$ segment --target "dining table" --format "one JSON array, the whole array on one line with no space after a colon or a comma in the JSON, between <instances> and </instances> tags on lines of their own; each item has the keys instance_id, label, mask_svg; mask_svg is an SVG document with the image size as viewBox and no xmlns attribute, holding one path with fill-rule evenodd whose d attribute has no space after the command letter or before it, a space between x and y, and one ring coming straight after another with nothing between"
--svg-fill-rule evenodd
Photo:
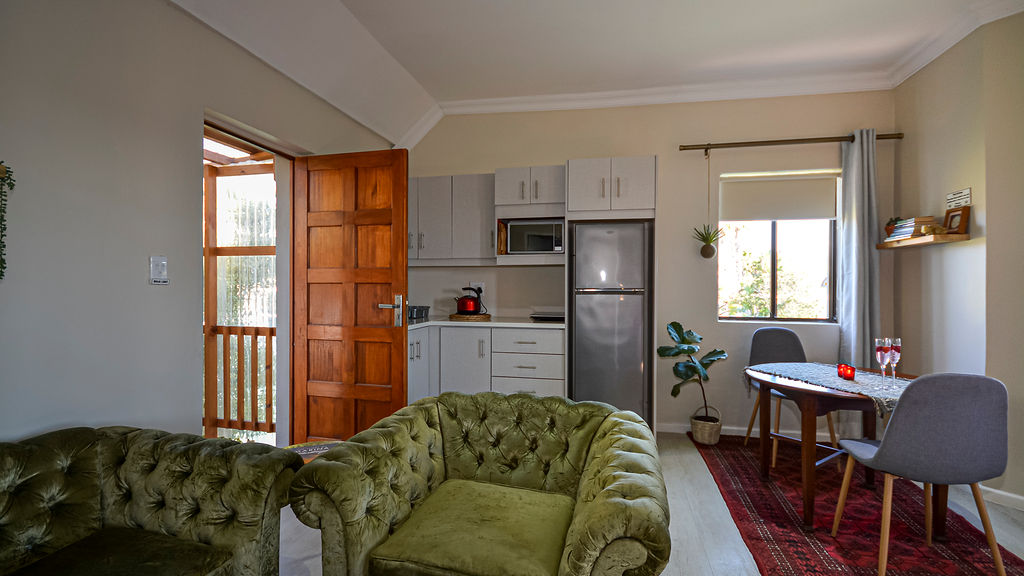
<instances>
[{"instance_id":1,"label":"dining table","mask_svg":"<svg viewBox=\"0 0 1024 576\"><path fill-rule=\"evenodd\" d=\"M760 465L762 479L769 480L771 468L771 439L796 443L801 446L801 477L804 527L809 529L813 528L817 468L840 457L845 451L817 441L817 415L838 409L861 412L864 437L876 439L877 416L887 417L898 402L899 394L913 378L883 379L883 385L878 386L878 375L859 368L853 382L838 382L837 366L814 363L777 363L751 366L745 369L745 377L759 384L760 438ZM801 413L800 439L770 431L771 390L776 390L787 398L795 402ZM939 539L944 539L947 510L948 486L936 486L933 492L933 533ZM868 469L864 472L866 484L871 488L874 484L874 470ZM827 455L819 459L818 452L823 450Z\"/></svg>"}]
</instances>

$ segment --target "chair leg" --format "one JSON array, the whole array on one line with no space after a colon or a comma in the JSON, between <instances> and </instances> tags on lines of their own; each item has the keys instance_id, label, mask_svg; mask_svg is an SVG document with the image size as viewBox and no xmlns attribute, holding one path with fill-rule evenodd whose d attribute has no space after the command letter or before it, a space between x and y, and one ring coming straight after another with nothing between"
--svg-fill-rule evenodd
<instances>
[{"instance_id":1,"label":"chair leg","mask_svg":"<svg viewBox=\"0 0 1024 576\"><path fill-rule=\"evenodd\" d=\"M755 401L751 415L749 421L748 426L744 440L743 445L746 446L751 435L754 424L758 414L759 408L759 401L761 392L759 389L758 393L758 397Z\"/></svg>"},{"instance_id":2,"label":"chair leg","mask_svg":"<svg viewBox=\"0 0 1024 576\"><path fill-rule=\"evenodd\" d=\"M996 572L998 576L1006 576L1006 574L998 544L988 516L986 506L982 497L979 483L971 483L971 487L974 498L990 549L991 549L996 568Z\"/></svg>"},{"instance_id":3,"label":"chair leg","mask_svg":"<svg viewBox=\"0 0 1024 576\"><path fill-rule=\"evenodd\" d=\"M839 525L847 497L854 469L855 462L852 456L848 456L847 463L841 487L831 534L834 538L837 533Z\"/></svg>"},{"instance_id":4,"label":"chair leg","mask_svg":"<svg viewBox=\"0 0 1024 576\"><path fill-rule=\"evenodd\" d=\"M885 472L884 480L882 513L879 554L878 559L878 576L885 576L887 565L888 550L892 500L893 485L894 475Z\"/></svg>"},{"instance_id":5,"label":"chair leg","mask_svg":"<svg viewBox=\"0 0 1024 576\"><path fill-rule=\"evenodd\" d=\"M923 484L924 494L925 516L925 536L926 544L929 548L932 546L933 518L932 495L932 484L927 482Z\"/></svg>"},{"instance_id":6,"label":"chair leg","mask_svg":"<svg viewBox=\"0 0 1024 576\"><path fill-rule=\"evenodd\" d=\"M831 442L832 447L838 449L838 440L836 435L835 430L834 424L832 416L832 412L828 412L826 416ZM842 472L842 465L839 458L836 461L837 471Z\"/></svg>"},{"instance_id":7,"label":"chair leg","mask_svg":"<svg viewBox=\"0 0 1024 576\"><path fill-rule=\"evenodd\" d=\"M776 398L774 431L776 435L780 432L781 411L781 398ZM778 438L772 438L772 452L771 467L774 468L776 464L779 442Z\"/></svg>"}]
</instances>

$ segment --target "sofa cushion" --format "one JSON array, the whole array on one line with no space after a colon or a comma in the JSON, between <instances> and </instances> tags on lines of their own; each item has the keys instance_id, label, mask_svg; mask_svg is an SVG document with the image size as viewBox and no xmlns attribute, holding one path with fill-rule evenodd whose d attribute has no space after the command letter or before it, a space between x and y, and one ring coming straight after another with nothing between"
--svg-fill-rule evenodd
<instances>
[{"instance_id":1,"label":"sofa cushion","mask_svg":"<svg viewBox=\"0 0 1024 576\"><path fill-rule=\"evenodd\" d=\"M443 393L437 400L442 435L447 478L472 480L547 491L575 497L584 463L593 437L602 422L613 410L609 405L593 402L574 402L558 397L539 398L528 394L504 395L487 391L479 394Z\"/></svg>"},{"instance_id":2,"label":"sofa cushion","mask_svg":"<svg viewBox=\"0 0 1024 576\"><path fill-rule=\"evenodd\" d=\"M138 575L155 576L217 576L230 574L231 551L177 538L160 533L130 528L108 528L99 531L15 572L11 576L47 575L56 574L79 576L134 576Z\"/></svg>"},{"instance_id":3,"label":"sofa cushion","mask_svg":"<svg viewBox=\"0 0 1024 576\"><path fill-rule=\"evenodd\" d=\"M572 518L574 500L563 495L534 490L463 480L448 480L426 499L394 533L371 553L370 573L375 576L455 575L474 576L529 576L556 575L563 550L565 535Z\"/></svg>"}]
</instances>

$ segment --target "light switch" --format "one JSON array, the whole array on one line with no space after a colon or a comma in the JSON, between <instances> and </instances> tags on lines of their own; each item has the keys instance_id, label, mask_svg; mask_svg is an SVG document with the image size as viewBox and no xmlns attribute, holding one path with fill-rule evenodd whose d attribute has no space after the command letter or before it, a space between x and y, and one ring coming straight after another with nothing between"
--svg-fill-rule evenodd
<instances>
[{"instance_id":1,"label":"light switch","mask_svg":"<svg viewBox=\"0 0 1024 576\"><path fill-rule=\"evenodd\" d=\"M167 266L167 256L150 256L150 284L157 285L165 285L169 284Z\"/></svg>"}]
</instances>

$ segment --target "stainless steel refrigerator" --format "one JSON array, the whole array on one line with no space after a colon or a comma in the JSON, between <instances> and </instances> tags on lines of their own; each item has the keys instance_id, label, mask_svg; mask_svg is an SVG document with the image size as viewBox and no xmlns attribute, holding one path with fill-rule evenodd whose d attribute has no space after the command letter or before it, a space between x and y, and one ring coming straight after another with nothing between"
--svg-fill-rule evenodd
<instances>
[{"instance_id":1,"label":"stainless steel refrigerator","mask_svg":"<svg viewBox=\"0 0 1024 576\"><path fill-rule=\"evenodd\" d=\"M597 400L637 413L652 425L652 342L651 331L653 300L653 223L649 221L618 221L614 222L574 222L569 227L570 256L569 317L570 356L569 361L570 397L576 400Z\"/></svg>"}]
</instances>

